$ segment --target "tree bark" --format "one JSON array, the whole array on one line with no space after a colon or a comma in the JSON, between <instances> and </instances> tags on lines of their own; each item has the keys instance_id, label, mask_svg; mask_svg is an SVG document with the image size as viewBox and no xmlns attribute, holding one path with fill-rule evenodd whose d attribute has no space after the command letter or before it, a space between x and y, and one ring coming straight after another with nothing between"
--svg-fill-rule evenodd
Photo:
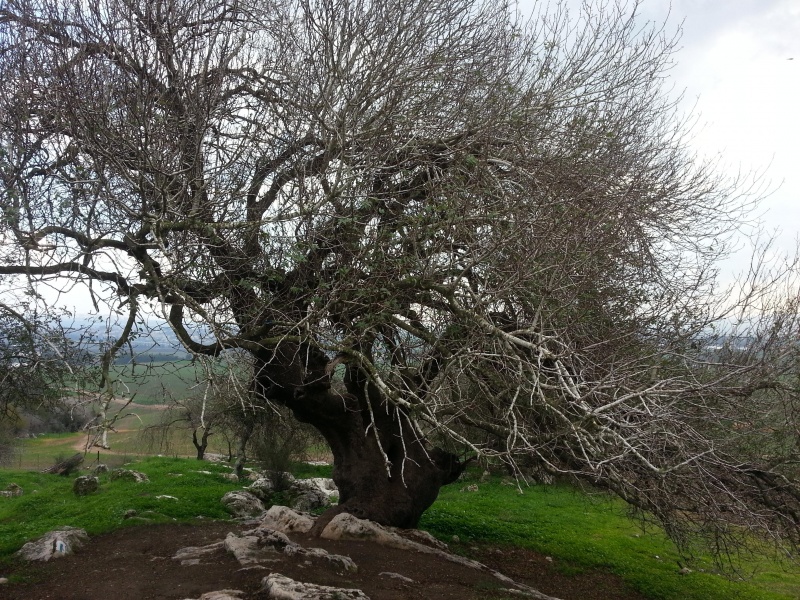
<instances>
[{"instance_id":1,"label":"tree bark","mask_svg":"<svg viewBox=\"0 0 800 600\"><path fill-rule=\"evenodd\" d=\"M387 403L376 389L361 378L355 368L349 368L345 382L347 392L331 389L329 379L323 376L314 377L313 372L320 369L309 369L312 375L303 379L314 383L297 386L289 382L292 366L285 363L280 368L274 359L270 364L262 364L257 382L266 398L285 404L299 421L311 424L320 432L330 446L334 460L332 476L339 490L339 504L320 516L312 533L319 533L336 514L345 512L386 525L404 528L416 527L422 514L436 500L440 487L456 480L466 466L455 455L431 446L424 438L414 432L404 412Z\"/></svg>"},{"instance_id":2,"label":"tree bark","mask_svg":"<svg viewBox=\"0 0 800 600\"><path fill-rule=\"evenodd\" d=\"M203 428L203 433L199 441L197 435L197 429L193 430L192 435L192 440L193 444L196 449L196 459L200 461L204 460L204 456L208 445L208 440L209 434L207 428Z\"/></svg>"}]
</instances>

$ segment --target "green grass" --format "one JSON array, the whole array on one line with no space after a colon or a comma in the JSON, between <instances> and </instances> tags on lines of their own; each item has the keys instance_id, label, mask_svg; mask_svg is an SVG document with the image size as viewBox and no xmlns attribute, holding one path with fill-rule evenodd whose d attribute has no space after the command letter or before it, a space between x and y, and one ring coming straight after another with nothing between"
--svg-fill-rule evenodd
<instances>
[{"instance_id":1,"label":"green grass","mask_svg":"<svg viewBox=\"0 0 800 600\"><path fill-rule=\"evenodd\" d=\"M143 522L139 519L122 519L125 512L131 509L152 522L192 521L197 518L227 519L228 515L219 500L225 493L241 486L222 477L231 470L223 465L186 459L162 458L148 458L129 467L149 475L150 482L140 484L118 480L110 481L108 474L100 475L100 491L89 496L77 497L72 492L73 477L64 477L33 472L0 470L0 489L5 489L11 481L21 486L25 493L17 498L0 499L0 557L7 556L29 541L57 527L67 525L84 528L92 535ZM170 495L178 499L157 499L158 495ZM211 471L212 475L197 473L201 470Z\"/></svg>"},{"instance_id":2,"label":"green grass","mask_svg":"<svg viewBox=\"0 0 800 600\"><path fill-rule=\"evenodd\" d=\"M490 482L480 483L478 492L460 492L467 483L461 482L444 488L434 506L425 513L420 526L449 543L455 534L461 539L460 548L468 553L471 545L486 543L524 547L553 557L557 566L567 573L591 569L601 569L616 574L649 598L660 600L786 600L800 597L800 575L783 571L780 566L765 560L758 562L762 571L749 581L733 581L715 573L712 561L707 557L699 559L690 575L680 575L678 563L681 559L674 545L659 530L643 533L638 524L626 517L623 503L601 496L588 496L568 486L534 486L520 491L514 486L502 485L496 477Z\"/></svg>"}]
</instances>

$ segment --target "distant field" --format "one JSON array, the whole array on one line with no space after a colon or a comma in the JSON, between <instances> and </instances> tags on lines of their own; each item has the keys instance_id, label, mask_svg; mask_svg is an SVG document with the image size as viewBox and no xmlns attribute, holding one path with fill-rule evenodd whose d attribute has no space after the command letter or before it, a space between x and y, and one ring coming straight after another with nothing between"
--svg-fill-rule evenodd
<instances>
[{"instance_id":1,"label":"distant field","mask_svg":"<svg viewBox=\"0 0 800 600\"><path fill-rule=\"evenodd\" d=\"M191 432L186 429L173 428L163 437L146 435L147 428L160 423L164 410L160 405L147 405L131 403L123 412L115 427L116 431L109 434L110 451L93 447L86 453L85 462L101 462L111 465L118 465L135 458L159 454L174 457L194 457L196 452L191 442ZM59 459L84 450L87 439L86 432L45 434L33 439L21 440L20 451L9 468L41 470L53 465ZM211 436L207 452L227 455L228 449L226 440L220 436Z\"/></svg>"},{"instance_id":2,"label":"distant field","mask_svg":"<svg viewBox=\"0 0 800 600\"><path fill-rule=\"evenodd\" d=\"M191 361L177 361L173 362L147 363L132 365L116 365L112 367L113 377L118 384L117 393L128 398L133 397L134 403L142 405L163 404L168 403L169 399L183 399L191 396L194 392L200 378L197 366Z\"/></svg>"}]
</instances>

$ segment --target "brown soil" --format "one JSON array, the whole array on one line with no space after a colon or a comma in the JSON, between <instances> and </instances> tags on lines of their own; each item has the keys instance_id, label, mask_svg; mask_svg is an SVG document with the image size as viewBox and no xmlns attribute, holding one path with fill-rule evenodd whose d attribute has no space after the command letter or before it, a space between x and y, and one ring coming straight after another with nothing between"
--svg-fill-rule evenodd
<instances>
[{"instance_id":1,"label":"brown soil","mask_svg":"<svg viewBox=\"0 0 800 600\"><path fill-rule=\"evenodd\" d=\"M183 566L171 558L178 549L188 546L203 546L223 539L229 531L238 533L247 528L234 522L200 522L193 525L152 525L131 527L96 537L74 554L39 565L16 563L11 565L12 582L0 587L0 597L10 600L91 600L111 598L118 600L175 599L199 598L203 593L225 589L242 590L248 599L266 598L259 591L261 580L270 573L280 573L296 580L340 587L359 588L373 600L497 600L523 597L502 591L507 586L490 575L430 555L397 550L365 542L332 542L328 540L293 538L305 546L321 547L335 553L349 555L360 568L356 574L340 572L319 562L276 554L273 563L243 569L231 555L220 549L197 565ZM510 547L475 546L460 548L471 556L515 579L564 600L645 600L642 596L627 588L619 578L601 571L567 575L568 567L529 551ZM397 573L412 579L413 583L386 576L384 572Z\"/></svg>"}]
</instances>

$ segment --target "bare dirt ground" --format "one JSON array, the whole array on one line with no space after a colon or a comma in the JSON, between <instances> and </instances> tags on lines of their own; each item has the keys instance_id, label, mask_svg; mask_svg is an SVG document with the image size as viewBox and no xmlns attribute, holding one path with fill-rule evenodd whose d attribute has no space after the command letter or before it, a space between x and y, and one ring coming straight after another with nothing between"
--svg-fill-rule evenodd
<instances>
[{"instance_id":1,"label":"bare dirt ground","mask_svg":"<svg viewBox=\"0 0 800 600\"><path fill-rule=\"evenodd\" d=\"M231 555L220 548L197 565L183 566L172 557L178 549L188 546L202 546L222 540L228 532L241 533L243 526L234 522L199 522L192 525L150 525L125 528L116 532L95 537L75 554L38 565L16 563L11 565L12 583L0 587L0 597L9 600L93 600L111 598L115 600L180 600L200 597L203 593L225 589L242 590L248 599L267 598L259 592L262 579L271 573L280 573L296 580L334 586L361 589L372 600L463 600L508 599L523 597L501 591L506 585L489 575L434 556L379 546L369 542L336 542L292 536L294 540L308 547L322 547L334 553L350 556L359 567L358 573L346 573L316 562L277 554L271 563L243 569ZM509 547L462 547L470 556L515 579L564 600L644 600L643 596L632 591L617 577L603 572L585 572L575 575L564 575L565 566L530 551ZM387 572L398 573L414 581L410 582L380 574Z\"/></svg>"}]
</instances>

